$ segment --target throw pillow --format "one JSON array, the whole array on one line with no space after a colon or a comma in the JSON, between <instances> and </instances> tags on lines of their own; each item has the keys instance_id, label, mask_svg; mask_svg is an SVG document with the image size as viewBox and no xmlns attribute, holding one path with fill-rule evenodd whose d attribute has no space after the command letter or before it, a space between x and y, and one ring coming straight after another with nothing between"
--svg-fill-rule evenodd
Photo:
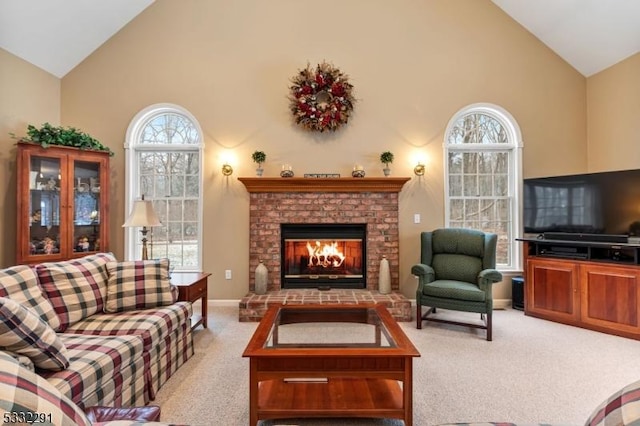
<instances>
[{"instance_id":1,"label":"throw pillow","mask_svg":"<svg viewBox=\"0 0 640 426\"><path fill-rule=\"evenodd\" d=\"M51 370L61 370L66 368L69 364L66 354L66 348L53 329L32 311L12 299L0 297L0 349L27 356L32 360L36 367Z\"/></svg>"},{"instance_id":2,"label":"throw pillow","mask_svg":"<svg viewBox=\"0 0 640 426\"><path fill-rule=\"evenodd\" d=\"M625 425L635 425L640 424L640 380L626 386L613 394L599 405L593 412L585 423L585 426Z\"/></svg>"},{"instance_id":3,"label":"throw pillow","mask_svg":"<svg viewBox=\"0 0 640 426\"><path fill-rule=\"evenodd\" d=\"M7 351L4 351L4 353L10 356L16 360L21 366L31 371L35 371L35 366L32 360L28 357L24 355L19 354Z\"/></svg>"},{"instance_id":4,"label":"throw pillow","mask_svg":"<svg viewBox=\"0 0 640 426\"><path fill-rule=\"evenodd\" d=\"M120 312L130 310L151 308L173 304L173 299L169 274L169 259L165 259L141 261L109 262L107 268L109 275L105 308L105 312Z\"/></svg>"},{"instance_id":5,"label":"throw pillow","mask_svg":"<svg viewBox=\"0 0 640 426\"><path fill-rule=\"evenodd\" d=\"M41 289L38 284L38 280L33 268L26 265L20 265L0 270L0 297L8 297L20 303L24 306L30 307L48 324L54 329L58 329L60 325L60 321L56 314L52 305L45 297Z\"/></svg>"},{"instance_id":6,"label":"throw pillow","mask_svg":"<svg viewBox=\"0 0 640 426\"><path fill-rule=\"evenodd\" d=\"M43 263L36 266L36 271L41 285L60 320L60 326L55 331L63 332L69 326L79 321L103 310L104 300L108 275L106 267L107 262L115 261L115 257L110 253L99 253L68 261Z\"/></svg>"},{"instance_id":7,"label":"throw pillow","mask_svg":"<svg viewBox=\"0 0 640 426\"><path fill-rule=\"evenodd\" d=\"M30 370L23 368L19 363L6 353L0 353L0 407L0 414L4 420L5 424L44 424L68 426L90 426L91 424L83 412L69 398L64 395L44 378Z\"/></svg>"}]
</instances>

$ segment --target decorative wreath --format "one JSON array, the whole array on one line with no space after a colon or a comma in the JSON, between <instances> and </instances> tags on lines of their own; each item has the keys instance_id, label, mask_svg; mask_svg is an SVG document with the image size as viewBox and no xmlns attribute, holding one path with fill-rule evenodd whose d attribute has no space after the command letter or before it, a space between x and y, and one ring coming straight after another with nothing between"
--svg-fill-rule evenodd
<instances>
[{"instance_id":1,"label":"decorative wreath","mask_svg":"<svg viewBox=\"0 0 640 426\"><path fill-rule=\"evenodd\" d=\"M352 111L355 100L352 94L353 87L348 81L348 76L344 74L337 68L323 61L313 70L308 63L307 68L299 71L297 75L290 80L293 84L290 88L290 108L296 122L307 130L324 132L326 130L334 131L347 122Z\"/></svg>"}]
</instances>

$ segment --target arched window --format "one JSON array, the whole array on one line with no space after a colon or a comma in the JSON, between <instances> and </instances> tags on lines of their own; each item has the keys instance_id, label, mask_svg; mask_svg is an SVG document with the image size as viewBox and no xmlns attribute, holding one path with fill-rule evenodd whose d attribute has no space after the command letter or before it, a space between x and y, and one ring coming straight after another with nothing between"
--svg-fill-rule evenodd
<instances>
[{"instance_id":1,"label":"arched window","mask_svg":"<svg viewBox=\"0 0 640 426\"><path fill-rule=\"evenodd\" d=\"M457 112L450 121L445 132L445 226L450 227L466 227L496 233L498 237L497 258L498 267L502 270L520 270L520 244L515 243L515 238L520 235L520 198L522 175L521 149L522 145L520 130L514 118L502 108L489 104L473 104Z\"/></svg>"},{"instance_id":2,"label":"arched window","mask_svg":"<svg viewBox=\"0 0 640 426\"><path fill-rule=\"evenodd\" d=\"M203 144L201 127L195 118L182 107L170 104L156 104L143 109L132 120L127 131L125 146L126 156L126 204L125 218L129 215L134 201L144 196L144 200L151 200L162 225L151 229L149 258L167 257L176 270L193 271L202 270L202 186ZM139 259L142 250L140 228L126 228L125 250L127 259Z\"/></svg>"}]
</instances>

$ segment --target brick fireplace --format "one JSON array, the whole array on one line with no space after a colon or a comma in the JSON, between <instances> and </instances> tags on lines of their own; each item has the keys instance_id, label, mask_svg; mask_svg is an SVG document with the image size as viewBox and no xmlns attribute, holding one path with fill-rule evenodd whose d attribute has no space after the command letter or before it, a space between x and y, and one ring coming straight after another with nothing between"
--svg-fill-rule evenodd
<instances>
[{"instance_id":1,"label":"brick fireplace","mask_svg":"<svg viewBox=\"0 0 640 426\"><path fill-rule=\"evenodd\" d=\"M265 304L265 310L270 298L280 303L307 303L299 299L306 293L316 303L340 299L339 295L362 301L388 301L395 298L405 299L397 292L399 288L399 238L398 195L407 178L239 178L250 193L250 225L249 263L250 273L249 294L241 302L241 321L257 320L260 316L250 305L258 300L258 305ZM365 271L366 281L362 290L338 290L320 291L312 285L307 289L283 290L281 264L282 246L281 229L283 224L361 224L365 229L366 246ZM379 295L378 290L378 273L380 261L384 255L388 258L391 275L392 295ZM255 286L255 269L261 260L269 270L267 295L253 295ZM242 318L243 307L249 310L246 316L255 318Z\"/></svg>"}]
</instances>

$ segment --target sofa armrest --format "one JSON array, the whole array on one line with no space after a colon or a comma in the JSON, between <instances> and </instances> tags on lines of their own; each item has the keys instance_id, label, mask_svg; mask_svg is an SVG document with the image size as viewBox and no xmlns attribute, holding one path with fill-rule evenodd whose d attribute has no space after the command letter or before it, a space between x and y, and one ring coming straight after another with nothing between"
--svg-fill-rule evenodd
<instances>
[{"instance_id":1,"label":"sofa armrest","mask_svg":"<svg viewBox=\"0 0 640 426\"><path fill-rule=\"evenodd\" d=\"M85 409L85 413L88 419L93 423L106 423L111 421L126 420L150 422L155 422L160 420L161 410L159 406L151 405L150 406L136 407L117 407L95 406L89 407Z\"/></svg>"},{"instance_id":2,"label":"sofa armrest","mask_svg":"<svg viewBox=\"0 0 640 426\"><path fill-rule=\"evenodd\" d=\"M188 426L186 425L181 425L173 423L169 424L170 423L156 422L151 422L131 420L115 420L113 421L92 423L92 426Z\"/></svg>"}]
</instances>

